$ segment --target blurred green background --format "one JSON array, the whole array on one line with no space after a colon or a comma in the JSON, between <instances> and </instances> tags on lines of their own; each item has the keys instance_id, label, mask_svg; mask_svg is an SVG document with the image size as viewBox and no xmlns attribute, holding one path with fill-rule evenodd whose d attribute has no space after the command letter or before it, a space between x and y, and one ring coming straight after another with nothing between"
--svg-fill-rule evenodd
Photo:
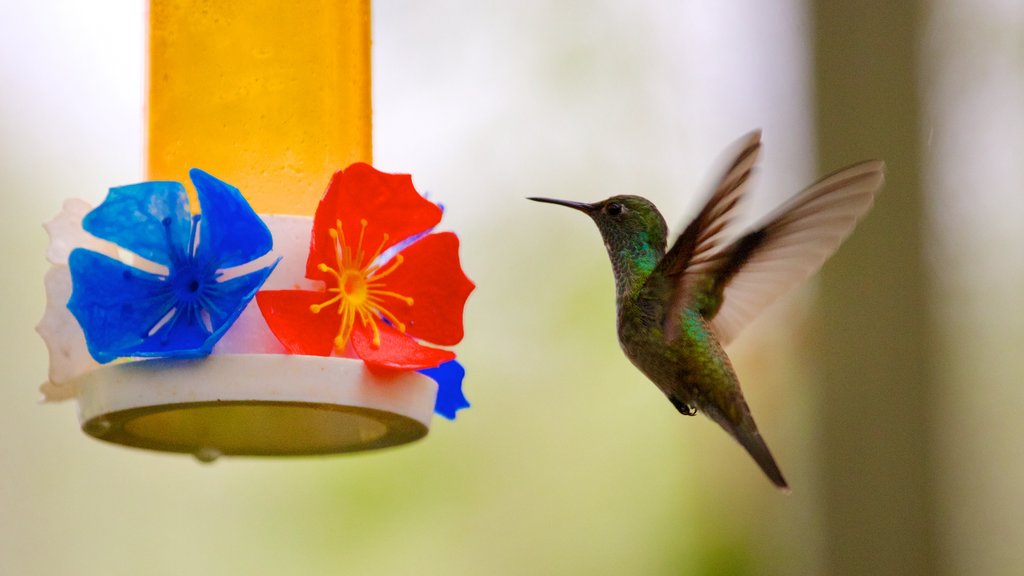
<instances>
[{"instance_id":1,"label":"blurred green background","mask_svg":"<svg viewBox=\"0 0 1024 576\"><path fill-rule=\"evenodd\" d=\"M1024 451L1022 447L1024 290L1024 3L994 0L807 2L524 1L509 3L392 0L374 3L375 164L384 171L413 173L417 186L447 205L444 225L462 235L464 267L478 285L466 312L467 337L457 350L468 371L465 389L474 406L453 423L438 419L426 440L399 449L348 457L284 460L224 459L214 463L105 445L79 433L73 403L39 406L37 386L46 378L46 350L32 329L42 314L45 235L41 227L69 196L100 202L109 186L141 180L145 3L0 0L0 231L9 256L3 271L0 414L0 575L128 574L1021 574L1024 567ZM779 494L735 443L705 418L682 418L622 356L615 341L611 274L597 232L584 217L522 200L531 194L593 201L617 193L640 193L657 202L676 231L693 214L720 166L719 150L752 128L763 127L766 150L748 209L751 220L825 172L871 156L888 161L889 182L874 211L817 280L772 308L729 349L753 410L794 491Z\"/></svg>"}]
</instances>

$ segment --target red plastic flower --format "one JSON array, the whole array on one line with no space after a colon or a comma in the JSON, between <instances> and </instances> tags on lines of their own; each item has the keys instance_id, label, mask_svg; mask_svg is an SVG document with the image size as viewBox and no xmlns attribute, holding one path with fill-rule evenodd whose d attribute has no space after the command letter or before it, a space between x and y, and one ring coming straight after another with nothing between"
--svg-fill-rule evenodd
<instances>
[{"instance_id":1,"label":"red plastic flower","mask_svg":"<svg viewBox=\"0 0 1024 576\"><path fill-rule=\"evenodd\" d=\"M334 175L314 217L306 278L323 282L324 288L318 291L294 290L260 291L255 298L272 332L290 353L310 355L357 355L372 369L416 370L435 367L456 357L451 351L421 345L418 340L449 347L463 339L462 316L465 302L474 285L462 272L458 254L459 239L452 233L432 233L415 238L434 227L441 220L441 209L418 194L409 175L386 174L359 162Z\"/></svg>"}]
</instances>

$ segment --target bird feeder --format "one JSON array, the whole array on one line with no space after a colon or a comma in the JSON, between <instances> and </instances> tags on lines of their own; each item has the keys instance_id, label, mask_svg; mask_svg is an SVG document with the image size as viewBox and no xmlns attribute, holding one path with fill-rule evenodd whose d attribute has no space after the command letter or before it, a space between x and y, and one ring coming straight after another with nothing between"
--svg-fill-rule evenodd
<instances>
[{"instance_id":1,"label":"bird feeder","mask_svg":"<svg viewBox=\"0 0 1024 576\"><path fill-rule=\"evenodd\" d=\"M432 232L442 217L440 207L418 195L408 175L387 174L371 167L370 31L368 0L292 5L273 2L211 3L194 0L152 0L149 10L146 182L114 187L98 207L71 198L48 227L47 310L38 328L50 351L50 378L42 387L45 401L76 400L82 430L101 440L134 447L191 454L206 462L223 455L294 455L344 453L404 444L427 435L434 411L450 417L467 405L461 391L463 371L449 347L462 340L462 308L473 286L460 269L457 238L451 232Z\"/></svg>"}]
</instances>

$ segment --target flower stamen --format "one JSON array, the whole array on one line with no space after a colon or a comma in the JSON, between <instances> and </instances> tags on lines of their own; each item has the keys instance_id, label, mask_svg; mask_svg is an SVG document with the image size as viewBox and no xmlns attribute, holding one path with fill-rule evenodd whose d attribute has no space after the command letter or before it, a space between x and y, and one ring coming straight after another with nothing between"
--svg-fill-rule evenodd
<instances>
[{"instance_id":1,"label":"flower stamen","mask_svg":"<svg viewBox=\"0 0 1024 576\"><path fill-rule=\"evenodd\" d=\"M382 241L373 255L368 261L367 273L370 275L379 268L379 265L374 264L383 251L384 247L387 243L389 239L389 234L385 233L382 238Z\"/></svg>"},{"instance_id":2,"label":"flower stamen","mask_svg":"<svg viewBox=\"0 0 1024 576\"><path fill-rule=\"evenodd\" d=\"M330 267L322 263L318 265L317 269L321 272L329 273L335 277L340 283L342 279L341 274L335 269Z\"/></svg>"},{"instance_id":3,"label":"flower stamen","mask_svg":"<svg viewBox=\"0 0 1024 576\"><path fill-rule=\"evenodd\" d=\"M319 304L314 304L310 306L310 311L317 315L321 310L335 303L344 298L344 294L339 294L329 300ZM340 308L338 313L341 313Z\"/></svg>"},{"instance_id":4,"label":"flower stamen","mask_svg":"<svg viewBox=\"0 0 1024 576\"><path fill-rule=\"evenodd\" d=\"M372 336L372 346L377 349L381 344L379 321L385 321L404 333L407 326L398 319L394 313L383 305L384 298L392 298L411 306L414 299L392 291L384 290L386 283L380 281L395 271L404 261L403 255L397 255L386 269L381 270L375 263L388 243L389 236L385 233L379 246L369 259L364 262L363 243L368 225L367 219L362 219L359 237L354 249L346 244L341 221L336 220L336 228L329 229L330 236L335 242L334 252L337 266L334 268L325 263L318 264L316 269L333 277L336 286L327 288L324 292L334 295L325 301L308 307L312 313L317 314L329 307L337 305L337 312L341 320L338 332L334 339L335 349L342 353L348 343L358 318L361 326L370 329Z\"/></svg>"},{"instance_id":5,"label":"flower stamen","mask_svg":"<svg viewBox=\"0 0 1024 576\"><path fill-rule=\"evenodd\" d=\"M408 297L395 292L378 290L373 291L374 296L369 299L376 301L381 300L375 296L385 296L397 299L403 302L408 306L412 306L414 301L412 297Z\"/></svg>"},{"instance_id":6,"label":"flower stamen","mask_svg":"<svg viewBox=\"0 0 1024 576\"><path fill-rule=\"evenodd\" d=\"M364 255L362 247L365 231L368 224L367 219L360 219L361 228L356 248L356 259L355 263L356 267L362 269L362 260Z\"/></svg>"},{"instance_id":7,"label":"flower stamen","mask_svg":"<svg viewBox=\"0 0 1024 576\"><path fill-rule=\"evenodd\" d=\"M380 346L380 334L379 329L374 319L367 309L360 309L359 312L363 326L369 326L372 332L372 338L371 342L373 347L376 348Z\"/></svg>"},{"instance_id":8,"label":"flower stamen","mask_svg":"<svg viewBox=\"0 0 1024 576\"><path fill-rule=\"evenodd\" d=\"M375 310L379 312L383 316L401 332L405 333L406 329L406 325L398 320L391 311L384 307L380 306L374 306Z\"/></svg>"},{"instance_id":9,"label":"flower stamen","mask_svg":"<svg viewBox=\"0 0 1024 576\"><path fill-rule=\"evenodd\" d=\"M375 269L369 279L371 280L373 284L382 285L375 282L388 276L394 272L404 261L403 255L399 254L395 256L395 257L390 266L386 269L382 271Z\"/></svg>"}]
</instances>

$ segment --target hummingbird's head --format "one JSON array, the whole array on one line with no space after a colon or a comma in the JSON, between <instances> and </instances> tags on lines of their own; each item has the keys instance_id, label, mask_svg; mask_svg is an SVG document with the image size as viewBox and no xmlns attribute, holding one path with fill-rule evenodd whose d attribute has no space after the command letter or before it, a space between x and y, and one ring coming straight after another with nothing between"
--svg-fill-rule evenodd
<instances>
[{"instance_id":1,"label":"hummingbird's head","mask_svg":"<svg viewBox=\"0 0 1024 576\"><path fill-rule=\"evenodd\" d=\"M621 253L642 250L656 252L659 256L664 253L667 240L667 226L662 216L653 203L642 197L633 195L618 195L592 204L547 198L528 198L531 200L565 206L584 212L597 224L610 255L614 258Z\"/></svg>"}]
</instances>

